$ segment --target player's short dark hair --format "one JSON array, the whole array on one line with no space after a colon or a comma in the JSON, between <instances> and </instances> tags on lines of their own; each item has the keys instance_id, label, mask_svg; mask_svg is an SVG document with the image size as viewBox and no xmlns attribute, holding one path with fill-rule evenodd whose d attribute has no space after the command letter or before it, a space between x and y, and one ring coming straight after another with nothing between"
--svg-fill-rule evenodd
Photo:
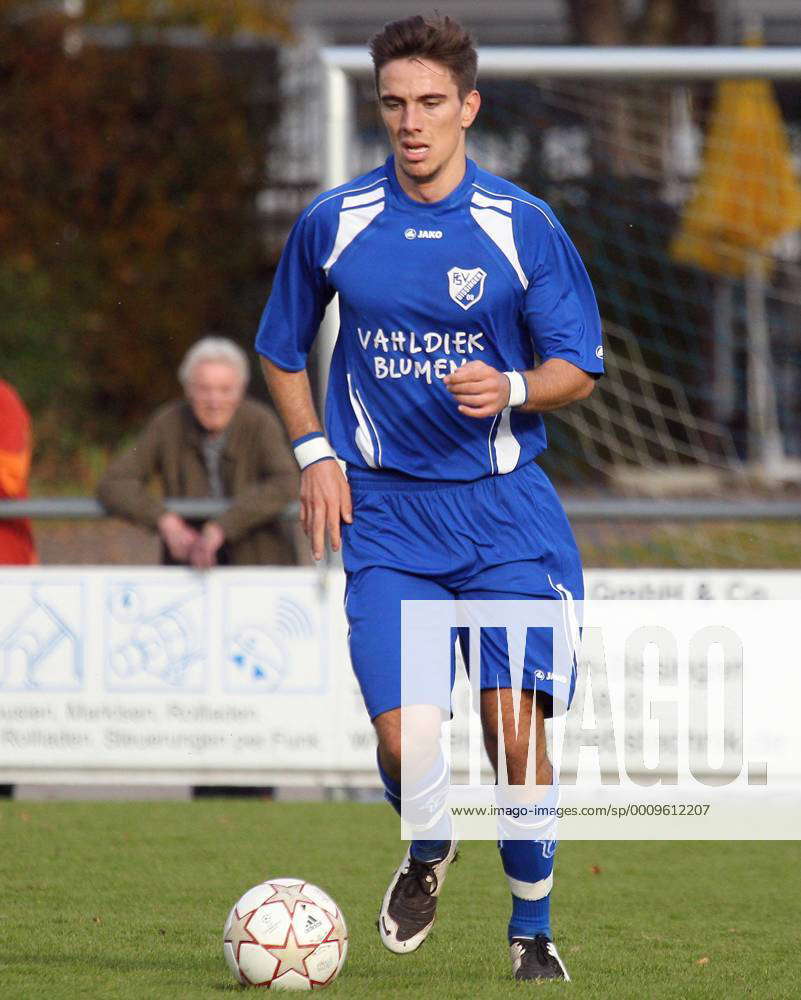
<instances>
[{"instance_id":1,"label":"player's short dark hair","mask_svg":"<svg viewBox=\"0 0 801 1000\"><path fill-rule=\"evenodd\" d=\"M460 100L475 88L477 76L477 53L474 40L470 33L451 17L434 14L429 16L417 15L387 23L382 30L373 36L368 45L374 65L376 88L381 68L390 61L401 58L424 57L446 66L450 71L457 85Z\"/></svg>"}]
</instances>

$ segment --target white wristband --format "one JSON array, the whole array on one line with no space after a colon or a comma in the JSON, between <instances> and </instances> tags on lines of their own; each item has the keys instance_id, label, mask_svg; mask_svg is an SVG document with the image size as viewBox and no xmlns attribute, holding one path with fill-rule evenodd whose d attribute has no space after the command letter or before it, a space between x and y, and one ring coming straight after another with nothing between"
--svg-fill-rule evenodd
<instances>
[{"instance_id":1,"label":"white wristband","mask_svg":"<svg viewBox=\"0 0 801 1000\"><path fill-rule=\"evenodd\" d=\"M336 456L328 441L323 435L320 435L302 442L293 448L296 459L301 470L302 471L310 465L322 459L331 458L335 460Z\"/></svg>"},{"instance_id":2,"label":"white wristband","mask_svg":"<svg viewBox=\"0 0 801 1000\"><path fill-rule=\"evenodd\" d=\"M518 407L524 405L528 397L528 389L527 382L524 375L520 372L516 371L508 371L504 373L509 380L510 386L510 393L508 405L511 407Z\"/></svg>"}]
</instances>

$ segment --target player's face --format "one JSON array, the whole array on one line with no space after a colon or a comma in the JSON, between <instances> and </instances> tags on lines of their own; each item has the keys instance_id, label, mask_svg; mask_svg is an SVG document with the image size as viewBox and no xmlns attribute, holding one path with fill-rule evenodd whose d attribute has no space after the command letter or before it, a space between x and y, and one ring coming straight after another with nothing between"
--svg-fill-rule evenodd
<instances>
[{"instance_id":1,"label":"player's face","mask_svg":"<svg viewBox=\"0 0 801 1000\"><path fill-rule=\"evenodd\" d=\"M478 91L472 91L464 99L460 98L457 85L449 69L441 64L423 58L415 57L394 60L383 66L379 74L378 89L382 117L388 132L401 182L406 179L411 186L444 185L445 190L437 193L437 197L444 197L459 183L464 171L465 131L475 119L480 103Z\"/></svg>"},{"instance_id":2,"label":"player's face","mask_svg":"<svg viewBox=\"0 0 801 1000\"><path fill-rule=\"evenodd\" d=\"M244 395L244 386L241 374L230 365L220 362L205 361L196 364L192 371L186 390L188 399L196 418L205 430L213 434L223 432L231 421Z\"/></svg>"}]
</instances>

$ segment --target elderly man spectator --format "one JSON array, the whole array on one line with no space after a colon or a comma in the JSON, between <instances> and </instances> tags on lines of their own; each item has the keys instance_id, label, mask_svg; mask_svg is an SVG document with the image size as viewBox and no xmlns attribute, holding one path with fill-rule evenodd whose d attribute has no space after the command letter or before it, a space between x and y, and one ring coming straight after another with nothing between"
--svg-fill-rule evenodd
<instances>
[{"instance_id":1,"label":"elderly man spectator","mask_svg":"<svg viewBox=\"0 0 801 1000\"><path fill-rule=\"evenodd\" d=\"M178 373L187 398L169 403L156 412L134 444L110 464L98 488L98 497L108 512L159 532L162 542L162 563L208 568L215 565L284 564L294 562L293 546L278 520L289 502L297 495L297 467L277 417L267 406L244 397L250 371L245 353L229 339L206 336L187 352ZM231 499L229 510L211 521L186 520L170 509L164 498L210 498ZM160 483L162 499L148 489L153 479Z\"/></svg>"}]
</instances>

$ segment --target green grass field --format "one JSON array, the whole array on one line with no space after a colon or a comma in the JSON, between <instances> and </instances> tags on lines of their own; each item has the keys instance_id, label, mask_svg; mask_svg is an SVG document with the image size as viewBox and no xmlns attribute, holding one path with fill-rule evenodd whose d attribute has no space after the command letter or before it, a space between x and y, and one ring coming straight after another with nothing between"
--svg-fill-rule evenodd
<instances>
[{"instance_id":1,"label":"green grass field","mask_svg":"<svg viewBox=\"0 0 801 1000\"><path fill-rule=\"evenodd\" d=\"M801 850L796 842L750 843L562 843L556 860L555 924L558 945L575 981L569 984L517 984L512 981L505 938L508 898L494 843L466 843L444 889L438 922L430 939L416 955L397 957L382 949L373 923L387 881L402 853L394 814L384 805L308 804L208 800L194 803L7 803L0 805L0 996L5 1000L97 998L220 998L244 992L231 978L222 956L221 931L228 909L244 890L270 876L300 875L329 891L344 910L350 932L350 958L329 996L364 998L499 998L538 988L579 998L798 998L798 956L801 898L798 891Z\"/></svg>"}]
</instances>

